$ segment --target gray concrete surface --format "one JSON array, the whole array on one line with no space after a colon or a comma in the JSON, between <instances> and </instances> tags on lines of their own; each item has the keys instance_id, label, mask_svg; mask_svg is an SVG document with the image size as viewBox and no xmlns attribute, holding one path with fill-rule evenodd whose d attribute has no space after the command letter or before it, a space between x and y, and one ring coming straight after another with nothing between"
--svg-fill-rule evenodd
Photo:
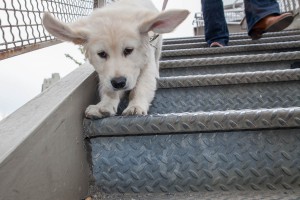
<instances>
[{"instance_id":1,"label":"gray concrete surface","mask_svg":"<svg viewBox=\"0 0 300 200\"><path fill-rule=\"evenodd\" d=\"M82 198L87 194L88 184L89 168L82 138L82 121L84 110L94 99L96 88L96 77L91 66L87 65L80 67L32 100L0 123L0 200L73 200Z\"/></svg>"}]
</instances>

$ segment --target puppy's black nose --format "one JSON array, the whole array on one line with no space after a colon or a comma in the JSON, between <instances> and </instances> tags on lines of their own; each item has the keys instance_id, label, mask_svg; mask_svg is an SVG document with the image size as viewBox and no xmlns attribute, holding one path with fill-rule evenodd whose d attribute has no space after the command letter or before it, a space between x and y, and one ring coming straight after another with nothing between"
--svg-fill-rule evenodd
<instances>
[{"instance_id":1,"label":"puppy's black nose","mask_svg":"<svg viewBox=\"0 0 300 200\"><path fill-rule=\"evenodd\" d=\"M121 89L125 87L126 85L126 81L128 80L124 77L119 77L111 79L111 82L112 86L116 89Z\"/></svg>"}]
</instances>

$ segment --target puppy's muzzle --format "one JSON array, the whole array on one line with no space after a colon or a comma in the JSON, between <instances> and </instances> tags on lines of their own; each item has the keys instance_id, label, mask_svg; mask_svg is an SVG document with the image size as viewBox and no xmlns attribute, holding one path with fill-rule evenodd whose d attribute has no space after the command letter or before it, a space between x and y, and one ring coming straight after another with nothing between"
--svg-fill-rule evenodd
<instances>
[{"instance_id":1,"label":"puppy's muzzle","mask_svg":"<svg viewBox=\"0 0 300 200\"><path fill-rule=\"evenodd\" d=\"M125 88L127 79L126 78L121 76L122 77L119 77L111 79L111 85L114 87L112 88L119 89L123 89Z\"/></svg>"}]
</instances>

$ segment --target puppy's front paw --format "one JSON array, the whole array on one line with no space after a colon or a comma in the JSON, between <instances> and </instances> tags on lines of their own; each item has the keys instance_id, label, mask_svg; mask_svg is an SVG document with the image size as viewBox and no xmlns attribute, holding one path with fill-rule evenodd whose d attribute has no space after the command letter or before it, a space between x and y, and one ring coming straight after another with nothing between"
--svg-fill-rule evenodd
<instances>
[{"instance_id":1,"label":"puppy's front paw","mask_svg":"<svg viewBox=\"0 0 300 200\"><path fill-rule=\"evenodd\" d=\"M85 115L87 118L94 119L100 118L107 117L115 115L116 112L115 111L112 106L111 109L109 106L105 107L103 106L91 105L89 106L88 106L85 112Z\"/></svg>"},{"instance_id":2,"label":"puppy's front paw","mask_svg":"<svg viewBox=\"0 0 300 200\"><path fill-rule=\"evenodd\" d=\"M129 106L123 111L122 115L147 115L147 110L144 109L139 106Z\"/></svg>"}]
</instances>

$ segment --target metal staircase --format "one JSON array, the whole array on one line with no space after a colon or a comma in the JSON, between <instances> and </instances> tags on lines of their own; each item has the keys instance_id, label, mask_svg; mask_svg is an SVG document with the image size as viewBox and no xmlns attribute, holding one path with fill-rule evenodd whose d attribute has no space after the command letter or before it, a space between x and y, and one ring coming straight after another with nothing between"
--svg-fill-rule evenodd
<instances>
[{"instance_id":1,"label":"metal staircase","mask_svg":"<svg viewBox=\"0 0 300 200\"><path fill-rule=\"evenodd\" d=\"M170 39L165 40L162 55L160 76L157 93L147 116L113 117L96 120L84 119L84 134L90 159L91 170L90 193L94 199L287 199L297 199L300 195L300 30L289 30L281 32L266 34L261 40L253 41L244 33L231 35L229 46L224 48L206 48L205 40L201 37ZM120 105L119 112L126 107L127 99Z\"/></svg>"}]
</instances>

